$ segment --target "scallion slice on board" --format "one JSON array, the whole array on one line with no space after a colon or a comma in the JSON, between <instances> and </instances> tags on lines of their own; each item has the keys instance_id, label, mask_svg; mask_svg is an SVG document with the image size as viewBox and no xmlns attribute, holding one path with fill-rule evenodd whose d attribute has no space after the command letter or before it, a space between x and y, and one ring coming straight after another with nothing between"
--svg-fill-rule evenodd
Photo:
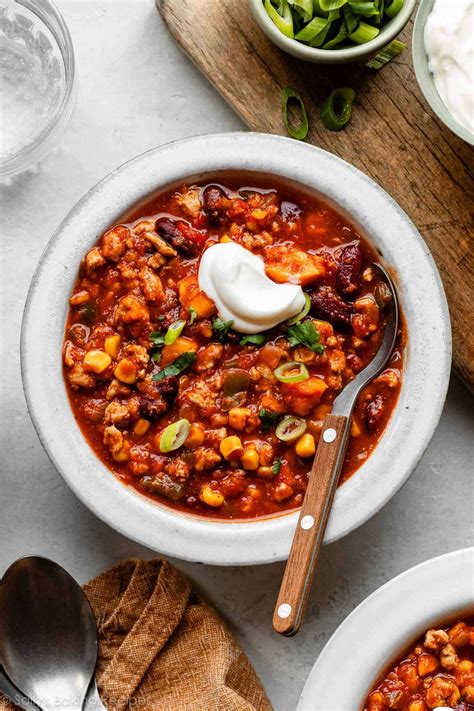
<instances>
[{"instance_id":1,"label":"scallion slice on board","mask_svg":"<svg viewBox=\"0 0 474 711\"><path fill-rule=\"evenodd\" d=\"M398 40L394 40L386 46L375 56L368 62L366 63L366 67L375 70L379 70L403 52L406 48L406 44Z\"/></svg>"},{"instance_id":2,"label":"scallion slice on board","mask_svg":"<svg viewBox=\"0 0 474 711\"><path fill-rule=\"evenodd\" d=\"M323 104L320 112L321 120L326 128L333 131L338 131L344 128L346 124L350 121L352 114L352 106L355 95L354 89L348 88L340 88L333 91Z\"/></svg>"},{"instance_id":3,"label":"scallion slice on board","mask_svg":"<svg viewBox=\"0 0 474 711\"><path fill-rule=\"evenodd\" d=\"M284 124L289 135L298 140L304 140L308 134L309 124L307 115L304 103L298 91L291 87L284 87L282 94L282 108ZM297 102L300 116L300 120L299 124L295 126L290 122L288 114L290 100Z\"/></svg>"}]
</instances>

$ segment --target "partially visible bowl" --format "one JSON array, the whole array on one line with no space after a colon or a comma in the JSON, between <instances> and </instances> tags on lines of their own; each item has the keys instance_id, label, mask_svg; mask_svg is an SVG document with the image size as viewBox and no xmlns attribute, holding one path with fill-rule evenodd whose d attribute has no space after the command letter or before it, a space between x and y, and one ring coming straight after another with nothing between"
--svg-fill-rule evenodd
<instances>
[{"instance_id":1,"label":"partially visible bowl","mask_svg":"<svg viewBox=\"0 0 474 711\"><path fill-rule=\"evenodd\" d=\"M338 628L322 651L307 680L296 711L355 711L362 708L365 700L384 671L392 664L430 627L452 623L455 618L472 615L474 610L474 548L469 548L439 556L414 567L391 580L374 592L354 610Z\"/></svg>"},{"instance_id":2,"label":"partially visible bowl","mask_svg":"<svg viewBox=\"0 0 474 711\"><path fill-rule=\"evenodd\" d=\"M296 58L311 62L325 64L339 64L365 60L376 53L395 38L403 29L408 22L415 8L417 0L405 0L403 7L397 15L382 27L376 38L364 44L338 49L328 49L314 48L294 39L287 37L278 29L265 10L262 0L249 0L250 9L258 25L271 41L284 51Z\"/></svg>"},{"instance_id":3,"label":"partially visible bowl","mask_svg":"<svg viewBox=\"0 0 474 711\"><path fill-rule=\"evenodd\" d=\"M264 563L287 558L299 512L295 512L238 523L194 517L155 503L123 484L97 457L85 439L73 415L63 379L61 352L69 297L82 259L101 234L153 191L224 171L243 171L275 175L317 193L344 214L382 254L384 262L395 270L408 336L403 382L397 405L378 446L353 477L338 488L326 535L326 543L341 537L376 513L401 487L417 464L438 424L448 385L451 360L450 322L443 287L428 248L406 215L390 196L357 169L325 151L290 139L256 133L228 133L191 138L154 149L121 166L92 189L75 207L49 242L32 280L23 318L21 352L23 382L29 410L40 438L54 465L77 495L94 513L125 535L153 549L185 559L223 565Z\"/></svg>"},{"instance_id":4,"label":"partially visible bowl","mask_svg":"<svg viewBox=\"0 0 474 711\"><path fill-rule=\"evenodd\" d=\"M465 127L460 124L452 115L441 98L436 87L433 75L428 66L428 58L425 47L424 36L425 25L428 18L432 11L435 0L422 0L417 13L414 25L412 40L412 50L415 73L418 83L427 102L438 118L456 135L471 145L474 145L474 135Z\"/></svg>"}]
</instances>

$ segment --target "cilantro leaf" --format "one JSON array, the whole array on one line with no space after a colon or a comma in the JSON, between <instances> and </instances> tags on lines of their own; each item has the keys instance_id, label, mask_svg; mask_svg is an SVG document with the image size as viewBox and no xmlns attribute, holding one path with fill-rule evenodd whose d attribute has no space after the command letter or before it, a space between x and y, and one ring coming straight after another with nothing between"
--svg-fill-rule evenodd
<instances>
[{"instance_id":1,"label":"cilantro leaf","mask_svg":"<svg viewBox=\"0 0 474 711\"><path fill-rule=\"evenodd\" d=\"M189 307L188 311L189 313L189 325L192 325L195 321L197 317L197 312L193 307Z\"/></svg>"},{"instance_id":2,"label":"cilantro leaf","mask_svg":"<svg viewBox=\"0 0 474 711\"><path fill-rule=\"evenodd\" d=\"M261 409L258 415L260 419L262 424L262 428L263 432L267 432L283 417L283 413L273 412L266 409Z\"/></svg>"},{"instance_id":3,"label":"cilantro leaf","mask_svg":"<svg viewBox=\"0 0 474 711\"><path fill-rule=\"evenodd\" d=\"M192 365L196 358L196 353L189 351L183 353L171 363L163 368L161 371L152 376L152 380L156 381L160 381L166 377L173 375L177 375Z\"/></svg>"},{"instance_id":4,"label":"cilantro leaf","mask_svg":"<svg viewBox=\"0 0 474 711\"><path fill-rule=\"evenodd\" d=\"M291 346L296 346L301 344L305 346L315 353L320 354L324 353L324 347L320 342L320 335L314 325L310 320L305 322L300 322L288 327L287 338Z\"/></svg>"},{"instance_id":5,"label":"cilantro leaf","mask_svg":"<svg viewBox=\"0 0 474 711\"><path fill-rule=\"evenodd\" d=\"M224 321L220 318L216 318L213 322L212 326L218 340L222 343L224 343L230 329L233 323L233 320L228 321Z\"/></svg>"},{"instance_id":6,"label":"cilantro leaf","mask_svg":"<svg viewBox=\"0 0 474 711\"><path fill-rule=\"evenodd\" d=\"M162 347L164 344L164 334L154 331L149 334L149 339L154 346L158 348Z\"/></svg>"},{"instance_id":7,"label":"cilantro leaf","mask_svg":"<svg viewBox=\"0 0 474 711\"><path fill-rule=\"evenodd\" d=\"M258 334L253 334L244 336L240 341L240 345L252 344L253 345L261 345L265 342L265 338L262 334L256 333Z\"/></svg>"},{"instance_id":8,"label":"cilantro leaf","mask_svg":"<svg viewBox=\"0 0 474 711\"><path fill-rule=\"evenodd\" d=\"M281 458L275 460L272 466L272 472L274 475L278 475L280 471L282 465L282 461Z\"/></svg>"}]
</instances>

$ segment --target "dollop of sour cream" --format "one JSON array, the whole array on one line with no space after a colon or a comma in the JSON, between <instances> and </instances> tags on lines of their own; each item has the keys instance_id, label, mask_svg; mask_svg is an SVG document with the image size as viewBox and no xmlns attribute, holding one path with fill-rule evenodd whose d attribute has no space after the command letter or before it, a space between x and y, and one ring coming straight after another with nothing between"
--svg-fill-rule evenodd
<instances>
[{"instance_id":1,"label":"dollop of sour cream","mask_svg":"<svg viewBox=\"0 0 474 711\"><path fill-rule=\"evenodd\" d=\"M302 310L305 304L304 294L301 286L287 283L277 284L266 276L263 259L236 243L229 242L217 244L208 248L202 255L198 275L199 287L216 305L219 314L223 320L233 321L232 328L242 333L253 334L267 330L296 315Z\"/></svg>"},{"instance_id":2,"label":"dollop of sour cream","mask_svg":"<svg viewBox=\"0 0 474 711\"><path fill-rule=\"evenodd\" d=\"M433 74L435 86L442 100L454 118L463 126L474 133L474 0L435 0L432 11L426 22L424 32L424 42L429 61L429 69Z\"/></svg>"}]
</instances>

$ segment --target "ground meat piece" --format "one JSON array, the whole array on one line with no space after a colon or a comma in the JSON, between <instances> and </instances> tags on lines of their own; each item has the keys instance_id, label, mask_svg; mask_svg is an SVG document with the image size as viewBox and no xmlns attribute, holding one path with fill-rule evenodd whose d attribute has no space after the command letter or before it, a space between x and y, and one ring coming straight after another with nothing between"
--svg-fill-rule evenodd
<instances>
[{"instance_id":1,"label":"ground meat piece","mask_svg":"<svg viewBox=\"0 0 474 711\"><path fill-rule=\"evenodd\" d=\"M213 368L220 359L221 358L224 346L221 344L211 344L205 348L202 348L197 354L195 368L200 372Z\"/></svg>"},{"instance_id":2,"label":"ground meat piece","mask_svg":"<svg viewBox=\"0 0 474 711\"><path fill-rule=\"evenodd\" d=\"M459 658L453 645L449 643L441 649L440 656L440 663L445 669L450 670L454 669L457 665L459 661Z\"/></svg>"},{"instance_id":3,"label":"ground meat piece","mask_svg":"<svg viewBox=\"0 0 474 711\"><path fill-rule=\"evenodd\" d=\"M178 457L177 457L170 462L167 470L169 475L174 479L184 481L188 478L191 471L191 467L189 463Z\"/></svg>"},{"instance_id":4,"label":"ground meat piece","mask_svg":"<svg viewBox=\"0 0 474 711\"><path fill-rule=\"evenodd\" d=\"M322 286L311 293L312 310L318 318L326 320L333 324L342 328L350 328L351 324L351 317L354 312L353 305L345 301L329 286Z\"/></svg>"},{"instance_id":5,"label":"ground meat piece","mask_svg":"<svg viewBox=\"0 0 474 711\"><path fill-rule=\"evenodd\" d=\"M456 623L453 627L448 630L449 641L456 647L461 647L467 645L470 641L470 630L467 624L463 621Z\"/></svg>"},{"instance_id":6,"label":"ground meat piece","mask_svg":"<svg viewBox=\"0 0 474 711\"><path fill-rule=\"evenodd\" d=\"M149 362L150 358L147 351L145 347L135 344L128 344L124 349L124 353L127 357L130 360L136 365L137 369L137 377L142 378L144 377L146 372L146 368Z\"/></svg>"},{"instance_id":7,"label":"ground meat piece","mask_svg":"<svg viewBox=\"0 0 474 711\"><path fill-rule=\"evenodd\" d=\"M147 321L149 318L149 314L147 306L135 296L131 295L127 295L120 300L115 312L114 318L115 322L131 323L137 321Z\"/></svg>"},{"instance_id":8,"label":"ground meat piece","mask_svg":"<svg viewBox=\"0 0 474 711\"><path fill-rule=\"evenodd\" d=\"M175 257L177 255L177 251L163 239L156 234L156 232L145 232L142 237L152 244L157 250L157 251L162 257L167 258Z\"/></svg>"},{"instance_id":9,"label":"ground meat piece","mask_svg":"<svg viewBox=\"0 0 474 711\"><path fill-rule=\"evenodd\" d=\"M109 401L117 397L125 397L129 395L131 391L130 387L116 379L113 379L110 384L107 390L106 395L106 399Z\"/></svg>"},{"instance_id":10,"label":"ground meat piece","mask_svg":"<svg viewBox=\"0 0 474 711\"><path fill-rule=\"evenodd\" d=\"M85 371L81 362L77 362L71 369L68 374L69 381L74 389L83 388L89 389L94 387L96 383L95 377L91 374Z\"/></svg>"},{"instance_id":11,"label":"ground meat piece","mask_svg":"<svg viewBox=\"0 0 474 711\"><path fill-rule=\"evenodd\" d=\"M185 399L198 407L204 417L210 416L213 412L215 408L216 394L210 389L205 380L196 379L184 394Z\"/></svg>"},{"instance_id":12,"label":"ground meat piece","mask_svg":"<svg viewBox=\"0 0 474 711\"><path fill-rule=\"evenodd\" d=\"M438 651L449 642L449 638L447 632L441 629L437 630L432 629L428 631L425 636L424 645L427 649Z\"/></svg>"},{"instance_id":13,"label":"ground meat piece","mask_svg":"<svg viewBox=\"0 0 474 711\"><path fill-rule=\"evenodd\" d=\"M439 706L444 706L448 705L450 708L456 705L460 699L460 692L455 682L451 679L447 679L440 677L436 677L432 682L426 693L426 701L430 709L433 709Z\"/></svg>"},{"instance_id":14,"label":"ground meat piece","mask_svg":"<svg viewBox=\"0 0 474 711\"><path fill-rule=\"evenodd\" d=\"M328 359L331 370L334 373L342 373L346 365L346 358L344 352L340 350L331 350L328 354Z\"/></svg>"},{"instance_id":15,"label":"ground meat piece","mask_svg":"<svg viewBox=\"0 0 474 711\"><path fill-rule=\"evenodd\" d=\"M110 425L104 429L104 435L103 439L104 445L108 447L111 453L115 453L119 452L122 448L124 440L122 432L114 425Z\"/></svg>"},{"instance_id":16,"label":"ground meat piece","mask_svg":"<svg viewBox=\"0 0 474 711\"><path fill-rule=\"evenodd\" d=\"M107 404L105 400L99 399L92 399L86 401L83 408L84 415L88 418L87 419L93 422L98 422L102 421Z\"/></svg>"},{"instance_id":17,"label":"ground meat piece","mask_svg":"<svg viewBox=\"0 0 474 711\"><path fill-rule=\"evenodd\" d=\"M151 493L174 501L178 501L183 498L185 489L184 483L177 481L167 474L162 472L152 477L145 477L140 483L143 489Z\"/></svg>"},{"instance_id":18,"label":"ground meat piece","mask_svg":"<svg viewBox=\"0 0 474 711\"><path fill-rule=\"evenodd\" d=\"M84 351L75 346L72 342L68 340L64 343L63 352L64 361L67 367L73 367L77 361L82 361L84 355Z\"/></svg>"},{"instance_id":19,"label":"ground meat piece","mask_svg":"<svg viewBox=\"0 0 474 711\"><path fill-rule=\"evenodd\" d=\"M215 468L221 461L221 457L214 449L205 447L199 447L194 450L194 469L197 471L202 471Z\"/></svg>"},{"instance_id":20,"label":"ground meat piece","mask_svg":"<svg viewBox=\"0 0 474 711\"><path fill-rule=\"evenodd\" d=\"M200 198L200 190L197 188L189 188L183 193L176 193L176 201L183 211L192 218L196 218L200 213L202 206Z\"/></svg>"},{"instance_id":21,"label":"ground meat piece","mask_svg":"<svg viewBox=\"0 0 474 711\"><path fill-rule=\"evenodd\" d=\"M272 497L276 502L280 502L285 500L291 497L294 492L293 488L284 482L279 482L273 487L272 492Z\"/></svg>"},{"instance_id":22,"label":"ground meat piece","mask_svg":"<svg viewBox=\"0 0 474 711\"><path fill-rule=\"evenodd\" d=\"M111 401L107 406L105 410L105 415L104 420L106 424L124 424L128 422L130 418L130 414L129 410L127 406L121 403L115 401Z\"/></svg>"},{"instance_id":23,"label":"ground meat piece","mask_svg":"<svg viewBox=\"0 0 474 711\"><path fill-rule=\"evenodd\" d=\"M157 252L148 258L147 263L150 268L156 270L160 269L165 263L166 265L166 258Z\"/></svg>"},{"instance_id":24,"label":"ground meat piece","mask_svg":"<svg viewBox=\"0 0 474 711\"><path fill-rule=\"evenodd\" d=\"M180 225L185 224L179 221L175 221L169 218L159 218L156 223L156 228L158 235L164 239L169 244L181 254L186 257L190 257L195 255L197 250L197 245L183 235Z\"/></svg>"},{"instance_id":25,"label":"ground meat piece","mask_svg":"<svg viewBox=\"0 0 474 711\"><path fill-rule=\"evenodd\" d=\"M146 266L140 270L139 276L141 288L146 300L153 302L161 302L165 300L165 293L161 279L150 267Z\"/></svg>"},{"instance_id":26,"label":"ground meat piece","mask_svg":"<svg viewBox=\"0 0 474 711\"><path fill-rule=\"evenodd\" d=\"M363 256L360 242L356 241L343 247L338 256L337 290L344 295L352 295L359 291L361 283L361 272L363 264Z\"/></svg>"},{"instance_id":27,"label":"ground meat piece","mask_svg":"<svg viewBox=\"0 0 474 711\"><path fill-rule=\"evenodd\" d=\"M130 236L130 232L128 228L123 225L118 225L103 235L101 243L101 251L103 256L112 261L117 262L126 250L126 241Z\"/></svg>"},{"instance_id":28,"label":"ground meat piece","mask_svg":"<svg viewBox=\"0 0 474 711\"><path fill-rule=\"evenodd\" d=\"M84 261L86 266L87 271L90 272L99 267L103 265L106 261L98 247L93 247L87 254Z\"/></svg>"},{"instance_id":29,"label":"ground meat piece","mask_svg":"<svg viewBox=\"0 0 474 711\"><path fill-rule=\"evenodd\" d=\"M365 422L367 431L371 434L376 432L381 423L385 407L385 403L383 397L378 393L367 406L365 412Z\"/></svg>"}]
</instances>

